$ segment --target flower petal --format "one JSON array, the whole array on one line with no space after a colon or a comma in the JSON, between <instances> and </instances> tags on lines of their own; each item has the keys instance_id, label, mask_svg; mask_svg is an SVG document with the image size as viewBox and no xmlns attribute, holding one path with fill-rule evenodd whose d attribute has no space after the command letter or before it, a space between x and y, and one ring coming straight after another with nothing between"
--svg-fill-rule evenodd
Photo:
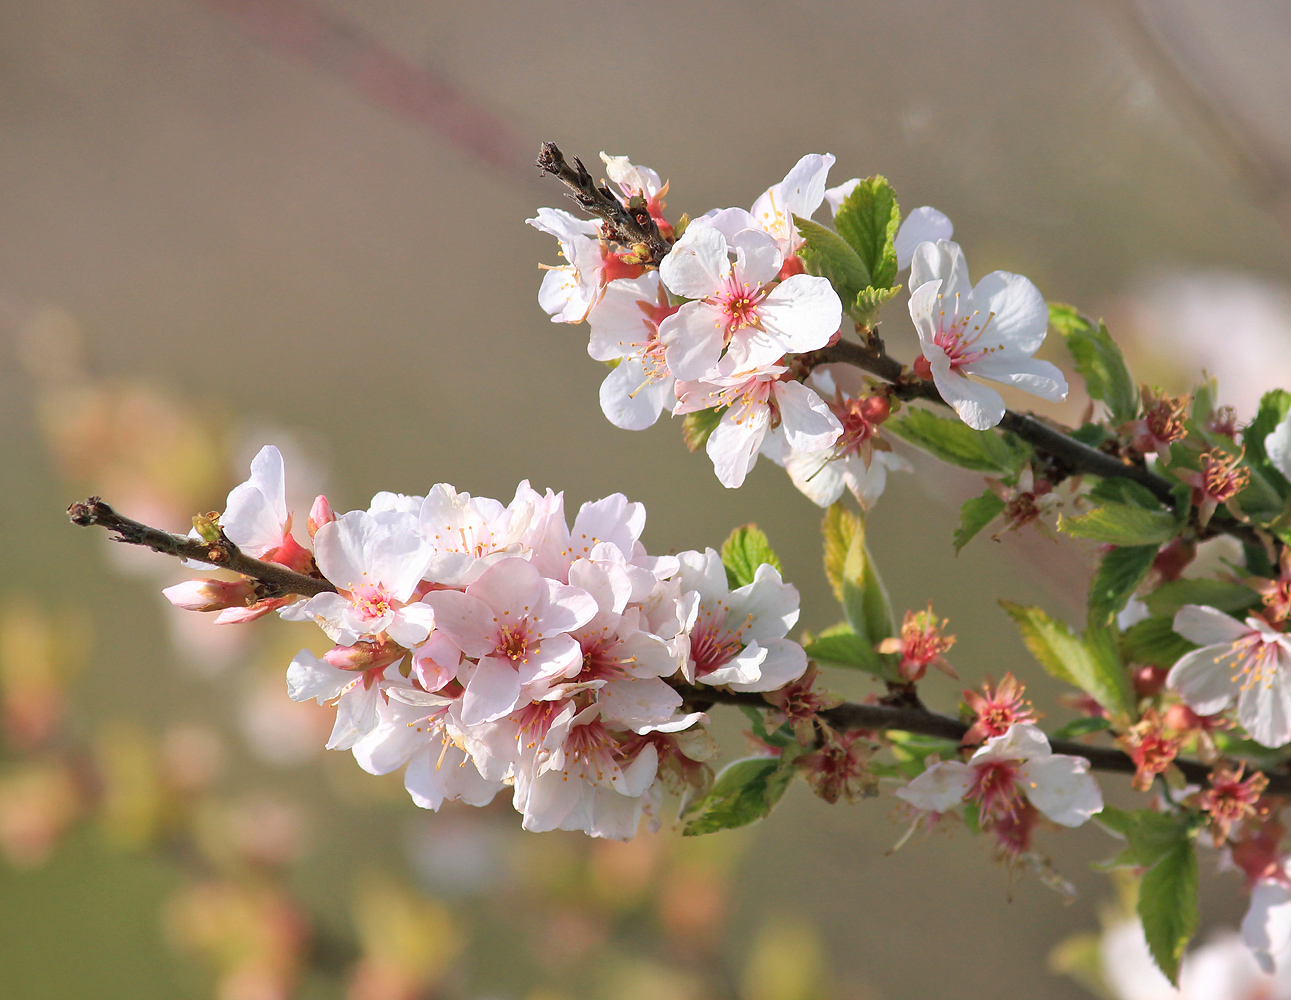
<instances>
[{"instance_id":1,"label":"flower petal","mask_svg":"<svg viewBox=\"0 0 1291 1000\"><path fill-rule=\"evenodd\" d=\"M1250 634L1251 627L1212 607L1190 604L1181 607L1174 617L1173 630L1190 641L1205 646L1220 644L1230 644Z\"/></svg>"},{"instance_id":2,"label":"flower petal","mask_svg":"<svg viewBox=\"0 0 1291 1000\"><path fill-rule=\"evenodd\" d=\"M679 379L701 379L713 369L720 358L725 341L725 328L723 316L719 308L707 302L693 301L682 305L678 311L664 320L659 326L659 339L665 348L665 360L669 370Z\"/></svg>"},{"instance_id":3,"label":"flower petal","mask_svg":"<svg viewBox=\"0 0 1291 1000\"><path fill-rule=\"evenodd\" d=\"M659 272L666 287L675 294L690 299L700 299L715 292L731 272L727 241L720 231L703 220L694 220L659 265Z\"/></svg>"},{"instance_id":4,"label":"flower petal","mask_svg":"<svg viewBox=\"0 0 1291 1000\"><path fill-rule=\"evenodd\" d=\"M1216 714L1228 706L1239 692L1239 686L1234 681L1231 666L1217 661L1218 657L1232 649L1230 644L1218 644L1204 647L1184 655L1174 665L1167 676L1167 686L1178 693L1192 710L1203 716Z\"/></svg>"},{"instance_id":5,"label":"flower petal","mask_svg":"<svg viewBox=\"0 0 1291 1000\"><path fill-rule=\"evenodd\" d=\"M1059 401L1065 399L1068 393L1068 384L1061 370L1049 362L1031 358L1012 357L1005 355L989 355L964 366L963 370L971 374L1000 383L1010 384L1048 400Z\"/></svg>"},{"instance_id":6,"label":"flower petal","mask_svg":"<svg viewBox=\"0 0 1291 1000\"><path fill-rule=\"evenodd\" d=\"M975 307L982 315L991 317L985 324L985 332L979 342L980 347L999 345L1008 353L1030 356L1038 350L1045 338L1048 326L1048 307L1038 288L1024 276L997 270L983 277L972 291Z\"/></svg>"},{"instance_id":7,"label":"flower petal","mask_svg":"<svg viewBox=\"0 0 1291 1000\"><path fill-rule=\"evenodd\" d=\"M948 217L936 209L929 206L924 206L912 210L900 226L894 241L898 270L904 270L911 266L915 249L920 244L926 242L949 241L953 235L953 225ZM830 192L826 192L826 197L830 197Z\"/></svg>"},{"instance_id":8,"label":"flower petal","mask_svg":"<svg viewBox=\"0 0 1291 1000\"><path fill-rule=\"evenodd\" d=\"M974 778L974 770L968 765L958 761L945 761L934 765L911 781L907 786L896 791L895 795L919 809L939 813L945 812L957 806L964 798L971 786Z\"/></svg>"},{"instance_id":9,"label":"flower petal","mask_svg":"<svg viewBox=\"0 0 1291 1000\"><path fill-rule=\"evenodd\" d=\"M1019 779L1029 800L1042 813L1055 822L1068 827L1077 827L1104 808L1101 791L1095 779L1088 773L1089 761L1080 757L1059 754L1029 759L1019 770Z\"/></svg>"}]
</instances>

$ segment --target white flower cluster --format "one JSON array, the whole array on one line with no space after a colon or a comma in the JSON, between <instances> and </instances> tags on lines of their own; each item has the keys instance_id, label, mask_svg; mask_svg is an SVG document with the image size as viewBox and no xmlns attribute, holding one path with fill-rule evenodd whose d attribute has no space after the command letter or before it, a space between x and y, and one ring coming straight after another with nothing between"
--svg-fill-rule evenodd
<instances>
[{"instance_id":1,"label":"white flower cluster","mask_svg":"<svg viewBox=\"0 0 1291 1000\"><path fill-rule=\"evenodd\" d=\"M859 377L826 365L804 374L789 363L793 356L824 348L840 339L845 307L828 279L807 274L799 252L804 242L793 217L810 218L826 200L836 213L860 179L826 190L832 154L808 154L748 209L715 209L690 222L656 270L647 270L610 247L597 224L556 209L542 208L529 224L558 238L566 264L547 270L538 302L556 323L590 323L590 356L613 365L599 396L605 416L618 427L637 431L653 425L666 406L676 415L716 409L721 414L705 445L721 483L739 488L761 454L786 467L797 487L824 507L848 489L868 508L883 490L888 468L909 468L877 434L889 411L885 395L868 395ZM1033 283L1018 275L997 271L972 287L949 218L924 206L908 214L894 240L898 268L910 268L910 310L922 352L914 367L972 427L983 430L1000 423L1006 407L999 393L967 376L1011 384L1053 400L1066 397L1067 383L1056 366L1032 358L1047 332L1048 307ZM644 204L663 232L674 232L662 214L667 187L654 171L600 154L624 204Z\"/></svg>"},{"instance_id":2,"label":"white flower cluster","mask_svg":"<svg viewBox=\"0 0 1291 1000\"><path fill-rule=\"evenodd\" d=\"M669 680L749 691L775 690L805 673L804 649L784 636L799 618L799 596L765 563L750 584L731 590L722 561L713 550L652 558L640 542L646 509L618 494L582 506L570 528L560 494L539 493L523 482L509 505L435 485L425 497L380 493L368 508L335 516L325 498L318 498L308 520L317 572L337 589L303 600L262 600L285 619L315 621L335 645L320 658L302 649L287 670L290 697L335 703L338 715L327 747L350 750L365 770L384 774L407 764L405 784L416 804L436 810L445 799L483 805L508 786L527 830L575 829L600 837L629 838L645 813L657 821L663 785L702 787L713 745L699 713L681 714L683 700ZM251 478L234 490L220 525L229 539L265 559L290 552L298 567L309 552L292 538L281 454L269 445L253 461ZM242 588L225 595L220 583L196 580L166 592L178 607L211 611L247 603Z\"/></svg>"}]
</instances>

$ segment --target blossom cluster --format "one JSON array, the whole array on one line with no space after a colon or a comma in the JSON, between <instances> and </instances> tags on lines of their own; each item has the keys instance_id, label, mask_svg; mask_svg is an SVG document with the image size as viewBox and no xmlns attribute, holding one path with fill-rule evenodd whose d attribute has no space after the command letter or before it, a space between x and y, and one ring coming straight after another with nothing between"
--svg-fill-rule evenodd
<instances>
[{"instance_id":1,"label":"blossom cluster","mask_svg":"<svg viewBox=\"0 0 1291 1000\"><path fill-rule=\"evenodd\" d=\"M602 410L615 426L636 431L653 425L666 407L675 415L709 413L705 448L723 485L739 488L761 454L786 468L797 488L823 507L835 502L846 488L867 508L883 491L888 470L909 468L879 431L893 408L890 394L811 354L839 342L846 327L868 330L826 275L814 273L801 225L827 202L835 214L846 211L860 178L827 189L832 154L807 154L748 209L717 208L675 227L663 215L668 187L653 170L601 153L613 192L623 205L647 211L662 233L678 236L656 270L643 267L634 248L614 248L596 223L557 209L543 208L528 223L558 239L566 264L546 270L538 301L554 322L589 324L589 355L612 366L599 391ZM897 268L909 271L909 310L921 350L913 365L914 376L930 381L965 422L981 431L998 425L1006 413L998 391L969 377L1017 386L1050 400L1066 398L1067 382L1056 366L1032 357L1047 334L1048 308L1036 286L1020 275L996 271L973 286L949 218L927 205L907 214L893 240Z\"/></svg>"},{"instance_id":2,"label":"blossom cluster","mask_svg":"<svg viewBox=\"0 0 1291 1000\"><path fill-rule=\"evenodd\" d=\"M436 810L447 799L482 806L507 787L527 830L573 829L620 839L633 836L644 814L657 824L665 785L686 797L706 788L714 745L704 729L705 714L684 711L679 686L719 685L737 692L772 691L799 678L808 667L804 650L785 636L799 616L799 595L769 563L759 566L751 583L732 589L718 554L712 549L651 557L640 540L647 516L644 507L618 494L582 506L569 526L562 494L538 492L522 481L509 505L435 484L424 497L379 492L367 508L337 515L320 495L307 518L312 552L293 536L281 454L269 445L254 458L250 479L233 490L218 526L244 553L316 576L336 588L305 599L290 596L255 599L248 581L194 580L168 589L165 596L184 609L219 612L225 621L246 621L274 610L284 619L315 622L334 645L320 656L302 648L286 672L292 699L335 703L337 717L327 747L351 751L362 768L379 775L406 766L405 786L417 805Z\"/></svg>"}]
</instances>

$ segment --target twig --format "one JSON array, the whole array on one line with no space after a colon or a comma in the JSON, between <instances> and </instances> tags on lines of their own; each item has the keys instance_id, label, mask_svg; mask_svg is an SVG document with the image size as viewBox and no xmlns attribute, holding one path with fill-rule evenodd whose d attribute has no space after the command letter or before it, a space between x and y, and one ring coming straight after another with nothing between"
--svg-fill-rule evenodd
<instances>
[{"instance_id":1,"label":"twig","mask_svg":"<svg viewBox=\"0 0 1291 1000\"><path fill-rule=\"evenodd\" d=\"M924 710L875 704L845 702L818 714L834 729L840 731L866 730L883 731L892 730L909 732L960 742L970 727L957 719ZM1137 769L1132 759L1120 750L1065 740L1050 740L1053 753L1079 756L1089 760L1092 770L1133 775ZM702 688L686 685L674 685L687 702L745 705L764 709L770 707L761 694L732 692L715 688ZM1175 759L1174 764L1189 783L1209 784L1210 767L1197 761ZM1268 793L1291 794L1291 773L1265 774L1269 778Z\"/></svg>"},{"instance_id":2,"label":"twig","mask_svg":"<svg viewBox=\"0 0 1291 1000\"><path fill-rule=\"evenodd\" d=\"M554 175L571 190L573 200L585 211L601 219L605 225L607 239L627 247L644 248L646 252L637 254L640 263L657 266L669 252L671 245L661 234L656 223L645 208L633 209L624 206L608 188L597 185L580 160L574 157L574 167L569 164L561 151L554 143L544 142L535 165L542 171Z\"/></svg>"},{"instance_id":3,"label":"twig","mask_svg":"<svg viewBox=\"0 0 1291 1000\"><path fill-rule=\"evenodd\" d=\"M218 541L212 543L148 526L121 515L95 496L69 506L68 513L72 523L82 526L101 526L117 535L117 541L145 547L174 557L212 564L254 579L265 585L267 597L296 594L308 597L327 592L336 592L336 588L326 580L298 573L279 564L267 562L246 555L222 534Z\"/></svg>"}]
</instances>

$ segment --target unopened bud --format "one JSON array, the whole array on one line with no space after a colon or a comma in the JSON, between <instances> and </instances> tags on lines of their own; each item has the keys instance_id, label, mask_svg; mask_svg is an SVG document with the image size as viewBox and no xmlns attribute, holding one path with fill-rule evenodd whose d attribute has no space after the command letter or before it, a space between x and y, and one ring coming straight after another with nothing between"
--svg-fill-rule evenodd
<instances>
[{"instance_id":1,"label":"unopened bud","mask_svg":"<svg viewBox=\"0 0 1291 1000\"><path fill-rule=\"evenodd\" d=\"M875 394L862 399L860 406L862 415L868 423L875 425L880 424L888 418L891 412L891 403L886 395Z\"/></svg>"},{"instance_id":2,"label":"unopened bud","mask_svg":"<svg viewBox=\"0 0 1291 1000\"><path fill-rule=\"evenodd\" d=\"M313 504L307 519L307 529L311 539L315 537L318 530L325 524L336 520L336 517L325 495L318 495Z\"/></svg>"},{"instance_id":3,"label":"unopened bud","mask_svg":"<svg viewBox=\"0 0 1291 1000\"><path fill-rule=\"evenodd\" d=\"M221 611L228 608L244 607L253 594L253 584L248 580L230 581L203 579L193 579L164 589L162 593L173 605L184 610L197 611Z\"/></svg>"},{"instance_id":4,"label":"unopened bud","mask_svg":"<svg viewBox=\"0 0 1291 1000\"><path fill-rule=\"evenodd\" d=\"M219 542L221 536L220 517L220 512L210 512L203 515L195 515L192 519L193 525L199 536L203 541L213 544Z\"/></svg>"},{"instance_id":5,"label":"unopened bud","mask_svg":"<svg viewBox=\"0 0 1291 1000\"><path fill-rule=\"evenodd\" d=\"M324 660L337 669L353 671L364 671L384 668L401 659L407 650L391 641L360 641L351 646L336 645L322 656Z\"/></svg>"},{"instance_id":6,"label":"unopened bud","mask_svg":"<svg viewBox=\"0 0 1291 1000\"><path fill-rule=\"evenodd\" d=\"M1133 684L1136 694L1140 697L1155 697L1164 687L1168 669L1157 666L1146 665L1136 668L1133 673Z\"/></svg>"}]
</instances>

